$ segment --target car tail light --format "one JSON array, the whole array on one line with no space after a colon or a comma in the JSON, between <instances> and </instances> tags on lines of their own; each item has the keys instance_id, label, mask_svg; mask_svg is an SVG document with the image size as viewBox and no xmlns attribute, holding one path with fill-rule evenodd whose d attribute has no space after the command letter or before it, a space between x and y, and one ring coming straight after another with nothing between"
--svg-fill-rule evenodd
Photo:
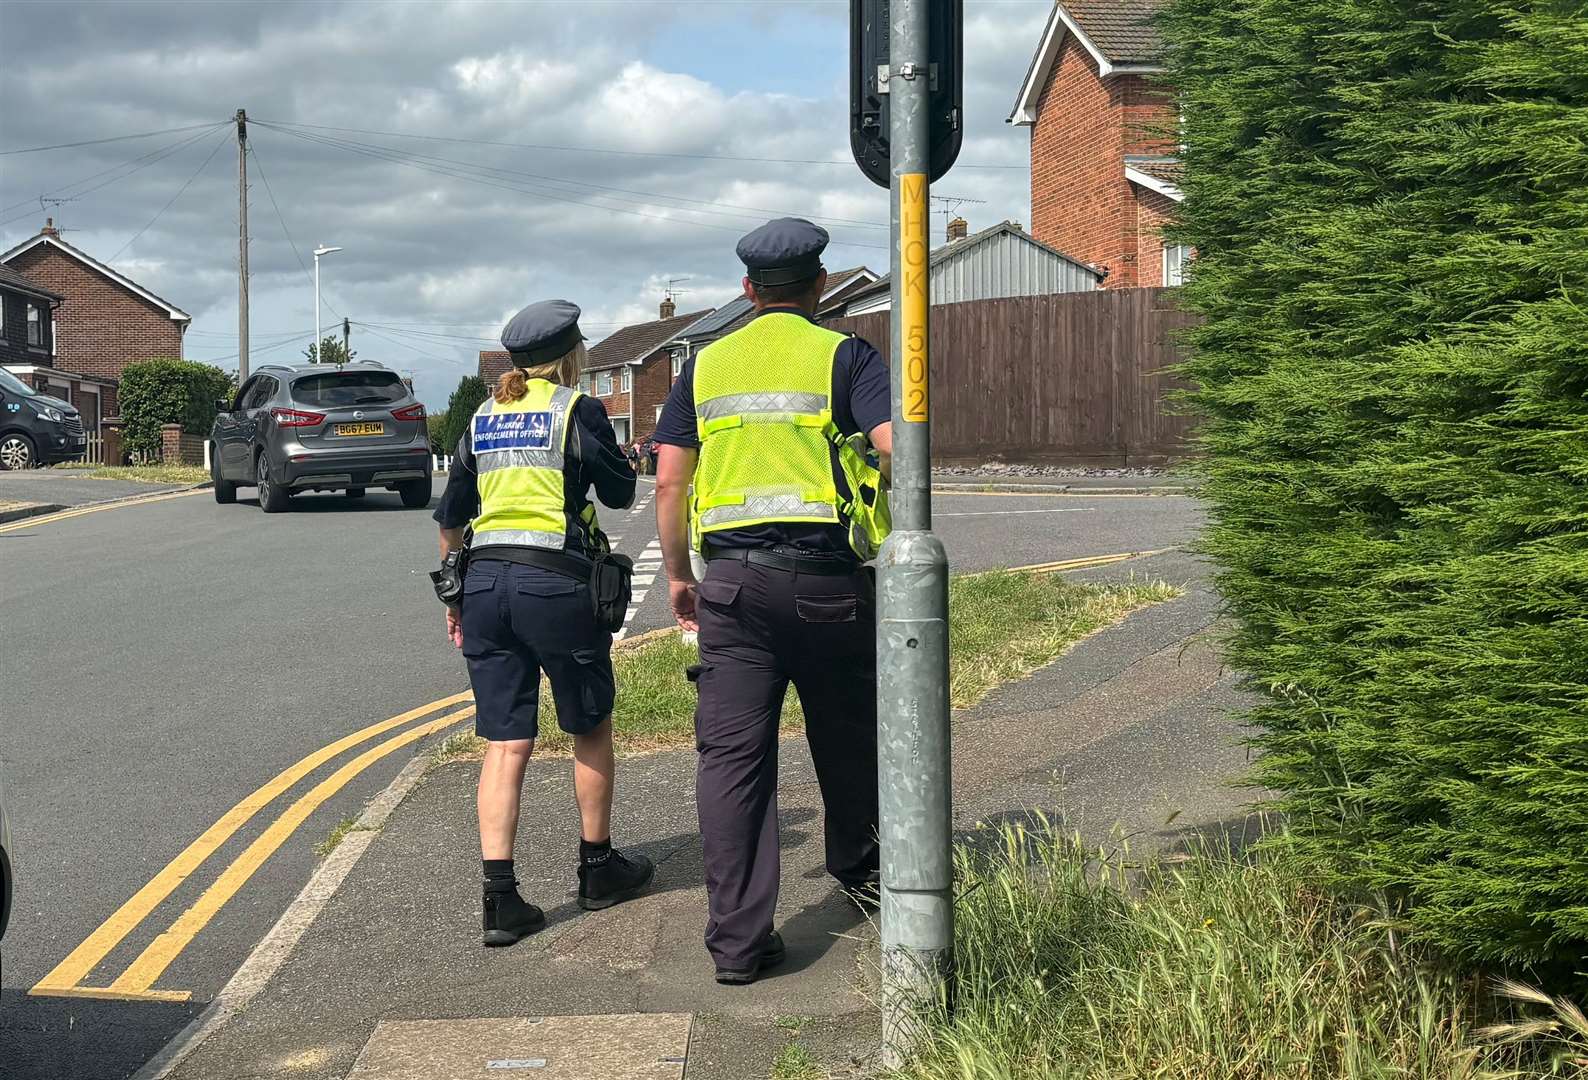
<instances>
[{"instance_id":1,"label":"car tail light","mask_svg":"<svg viewBox=\"0 0 1588 1080\"><path fill-rule=\"evenodd\" d=\"M325 418L325 414L285 408L273 408L271 411L273 419L282 427L305 427L319 425Z\"/></svg>"},{"instance_id":2,"label":"car tail light","mask_svg":"<svg viewBox=\"0 0 1588 1080\"><path fill-rule=\"evenodd\" d=\"M406 421L417 421L424 420L426 415L424 405L418 403L401 409L393 410L392 414L395 419Z\"/></svg>"}]
</instances>

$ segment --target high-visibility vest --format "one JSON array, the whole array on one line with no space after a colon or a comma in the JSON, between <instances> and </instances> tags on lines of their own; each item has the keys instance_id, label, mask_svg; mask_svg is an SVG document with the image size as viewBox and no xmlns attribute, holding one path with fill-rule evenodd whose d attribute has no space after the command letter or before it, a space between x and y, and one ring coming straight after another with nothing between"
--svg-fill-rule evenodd
<instances>
[{"instance_id":1,"label":"high-visibility vest","mask_svg":"<svg viewBox=\"0 0 1588 1080\"><path fill-rule=\"evenodd\" d=\"M817 326L797 313L763 313L743 328L707 346L695 359L693 390L700 453L694 480L692 524L696 546L703 548L711 533L769 524L808 523L844 526L856 555L871 559L890 527L885 484L867 456L865 436L842 436L833 422L831 392L835 354L847 336ZM835 448L851 494L847 499L838 491L832 463Z\"/></svg>"},{"instance_id":2,"label":"high-visibility vest","mask_svg":"<svg viewBox=\"0 0 1588 1080\"><path fill-rule=\"evenodd\" d=\"M509 545L562 551L566 546L568 525L563 466L573 408L581 393L542 379L531 379L522 398L504 405L489 397L474 414L471 423L472 449L475 459L482 510L473 523L472 546ZM592 536L600 533L592 504L583 511L580 519Z\"/></svg>"}]
</instances>

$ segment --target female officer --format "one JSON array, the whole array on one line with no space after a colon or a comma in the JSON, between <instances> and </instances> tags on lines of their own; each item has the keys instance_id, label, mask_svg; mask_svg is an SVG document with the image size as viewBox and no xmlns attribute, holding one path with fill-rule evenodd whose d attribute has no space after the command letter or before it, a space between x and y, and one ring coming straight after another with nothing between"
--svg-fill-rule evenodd
<instances>
[{"instance_id":1,"label":"female officer","mask_svg":"<svg viewBox=\"0 0 1588 1080\"><path fill-rule=\"evenodd\" d=\"M611 722L614 691L610 633L597 624L588 585L592 554L604 545L589 490L612 509L631 505L636 482L600 401L573 391L586 356L577 322L581 309L566 301L546 301L526 307L509 322L501 338L513 364L470 421L437 512L442 556L464 544L464 526L472 522L473 533L461 609L447 609L448 634L466 657L475 698L477 734L489 741L477 795L484 877L484 945L509 945L544 926L544 913L518 896L512 863L522 781L537 733L540 672L549 678L559 726L573 737L575 793L581 819L578 901L583 909L601 909L640 894L655 872L644 855L619 853L609 844L614 762Z\"/></svg>"}]
</instances>

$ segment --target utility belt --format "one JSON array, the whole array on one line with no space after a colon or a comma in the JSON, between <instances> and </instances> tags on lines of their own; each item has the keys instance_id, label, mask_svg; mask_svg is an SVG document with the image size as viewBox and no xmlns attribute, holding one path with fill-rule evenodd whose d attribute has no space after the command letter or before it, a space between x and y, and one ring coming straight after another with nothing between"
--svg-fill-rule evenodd
<instances>
[{"instance_id":1,"label":"utility belt","mask_svg":"<svg viewBox=\"0 0 1588 1080\"><path fill-rule=\"evenodd\" d=\"M606 550L591 558L558 551L517 546L488 546L475 551L455 550L449 554L441 572L431 574L437 585L438 597L448 604L460 602L467 561L474 558L492 559L532 566L551 571L589 585L594 617L599 627L614 633L623 626L632 595L633 561L629 557ZM451 598L443 594L443 580L457 582Z\"/></svg>"},{"instance_id":2,"label":"utility belt","mask_svg":"<svg viewBox=\"0 0 1588 1080\"><path fill-rule=\"evenodd\" d=\"M712 547L708 545L704 554L705 561L733 560L742 564L763 566L801 574L824 576L851 576L862 571L862 564L847 555L818 555L788 546L780 545L767 548L732 548Z\"/></svg>"}]
</instances>

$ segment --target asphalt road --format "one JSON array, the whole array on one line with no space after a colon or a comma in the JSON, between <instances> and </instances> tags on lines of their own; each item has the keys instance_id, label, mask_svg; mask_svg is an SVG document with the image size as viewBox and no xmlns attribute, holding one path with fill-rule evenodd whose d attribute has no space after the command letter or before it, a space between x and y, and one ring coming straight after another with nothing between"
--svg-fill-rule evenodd
<instances>
[{"instance_id":1,"label":"asphalt road","mask_svg":"<svg viewBox=\"0 0 1588 1080\"><path fill-rule=\"evenodd\" d=\"M292 513L265 517L251 500L218 507L207 492L21 528L0 527L0 588L7 645L0 652L0 767L17 850L17 900L0 965L0 1072L9 1080L123 1078L135 1072L218 991L307 880L317 861L314 847L393 778L418 744L405 745L359 769L297 824L288 808L335 767L329 764L267 801L199 864L176 871L165 869L245 797L310 754L368 726L468 689L463 663L442 637L441 616L424 573L435 564L435 530L427 512L403 510L395 494L373 491L361 502L327 494L299 497ZM1193 499L945 494L935 523L957 569L970 570L1171 546L1188 540L1200 517ZM632 512L603 515L619 549L646 566L655 561L649 483ZM27 993L86 941L125 934L63 997ZM669 624L664 579L658 571L628 626L631 634ZM176 887L109 929L104 923L163 873ZM167 963L141 991L134 976L151 955ZM114 984L136 988L109 999L98 992Z\"/></svg>"}]
</instances>

